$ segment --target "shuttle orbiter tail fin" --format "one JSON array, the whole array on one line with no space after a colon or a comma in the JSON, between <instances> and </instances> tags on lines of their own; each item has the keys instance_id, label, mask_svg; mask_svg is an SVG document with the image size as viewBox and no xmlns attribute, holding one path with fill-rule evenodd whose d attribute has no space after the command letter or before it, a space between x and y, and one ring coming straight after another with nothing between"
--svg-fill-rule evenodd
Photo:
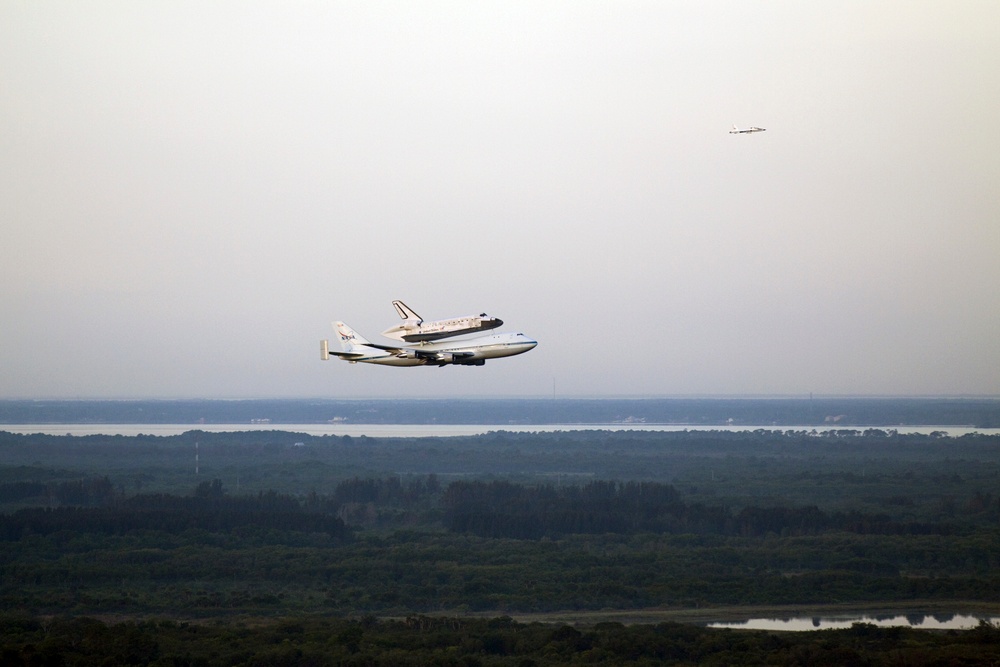
<instances>
[{"instance_id":1,"label":"shuttle orbiter tail fin","mask_svg":"<svg viewBox=\"0 0 1000 667\"><path fill-rule=\"evenodd\" d=\"M352 329L342 321L336 321L334 325L340 340L342 351L349 352L360 346L370 345L370 342Z\"/></svg>"},{"instance_id":2,"label":"shuttle orbiter tail fin","mask_svg":"<svg viewBox=\"0 0 1000 667\"><path fill-rule=\"evenodd\" d=\"M412 320L418 323L422 323L422 318L405 304L399 300L394 300L392 303L402 320Z\"/></svg>"}]
</instances>

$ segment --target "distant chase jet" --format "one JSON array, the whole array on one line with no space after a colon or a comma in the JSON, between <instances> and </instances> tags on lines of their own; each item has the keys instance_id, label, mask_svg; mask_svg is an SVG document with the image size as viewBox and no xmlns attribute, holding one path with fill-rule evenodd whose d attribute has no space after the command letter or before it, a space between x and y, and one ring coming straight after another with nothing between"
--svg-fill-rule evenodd
<instances>
[{"instance_id":1,"label":"distant chase jet","mask_svg":"<svg viewBox=\"0 0 1000 667\"><path fill-rule=\"evenodd\" d=\"M740 129L734 123L732 131L731 129L729 133L732 134L746 134L766 131L766 128L762 128L754 126L744 129Z\"/></svg>"}]
</instances>

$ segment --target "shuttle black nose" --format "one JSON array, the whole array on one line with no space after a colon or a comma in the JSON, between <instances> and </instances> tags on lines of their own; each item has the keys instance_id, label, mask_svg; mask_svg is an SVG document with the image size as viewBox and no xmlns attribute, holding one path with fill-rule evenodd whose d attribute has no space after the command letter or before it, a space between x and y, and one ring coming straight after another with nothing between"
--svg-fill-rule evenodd
<instances>
[{"instance_id":1,"label":"shuttle black nose","mask_svg":"<svg viewBox=\"0 0 1000 667\"><path fill-rule=\"evenodd\" d=\"M494 318L496 322L496 326L498 327L503 325L503 320L502 320L498 318Z\"/></svg>"}]
</instances>

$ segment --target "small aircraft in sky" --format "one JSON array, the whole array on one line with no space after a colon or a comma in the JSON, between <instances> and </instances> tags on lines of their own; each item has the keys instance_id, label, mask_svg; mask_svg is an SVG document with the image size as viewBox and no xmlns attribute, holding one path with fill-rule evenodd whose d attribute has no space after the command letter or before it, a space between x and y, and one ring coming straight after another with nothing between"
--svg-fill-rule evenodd
<instances>
[{"instance_id":1,"label":"small aircraft in sky","mask_svg":"<svg viewBox=\"0 0 1000 667\"><path fill-rule=\"evenodd\" d=\"M466 316L457 318L427 322L400 300L394 300L392 304L402 319L403 323L382 332L382 336L392 339L408 342L424 342L436 340L443 338L493 329L502 325L503 321L494 317L490 317L483 313L477 316Z\"/></svg>"},{"instance_id":2,"label":"small aircraft in sky","mask_svg":"<svg viewBox=\"0 0 1000 667\"><path fill-rule=\"evenodd\" d=\"M517 355L531 350L537 345L536 341L520 333L505 333L447 342L423 343L416 346L389 346L372 343L339 320L333 324L340 338L342 352L330 351L328 340L321 340L321 359L325 361L335 357L353 363L361 362L393 366L429 366L462 365L483 366L486 360Z\"/></svg>"},{"instance_id":3,"label":"small aircraft in sky","mask_svg":"<svg viewBox=\"0 0 1000 667\"><path fill-rule=\"evenodd\" d=\"M734 123L732 131L731 129L729 133L732 134L746 134L766 131L766 128L762 128L754 126L744 129L740 129Z\"/></svg>"}]
</instances>

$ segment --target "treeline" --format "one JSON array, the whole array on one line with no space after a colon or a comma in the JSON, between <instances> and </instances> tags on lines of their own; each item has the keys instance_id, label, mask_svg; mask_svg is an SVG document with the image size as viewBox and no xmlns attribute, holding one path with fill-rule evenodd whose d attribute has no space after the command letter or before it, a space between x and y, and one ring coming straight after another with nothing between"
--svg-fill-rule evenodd
<instances>
[{"instance_id":1,"label":"treeline","mask_svg":"<svg viewBox=\"0 0 1000 667\"><path fill-rule=\"evenodd\" d=\"M536 539L576 534L685 534L747 537L818 535L832 530L874 535L952 535L961 528L956 521L915 521L883 514L854 511L825 511L817 507L747 506L736 511L726 506L686 501L673 485L651 482L592 481L582 485L520 484L507 481L455 481L443 487L435 475L425 477L372 479L353 478L338 483L332 493L297 496L270 491L238 496L227 495L220 480L200 483L192 496L116 493L107 478L91 478L45 485L48 507L27 507L0 517L0 540L16 540L27 534L47 534L61 530L123 534L130 530L159 530L176 533L189 529L226 531L245 526L322 533L343 538L348 532L345 524L390 526L401 523L431 527L440 523L451 532L468 533L487 538ZM968 514L1000 517L1000 502L990 493L976 492L965 505ZM0 484L0 491L17 486L38 490L38 486L27 483Z\"/></svg>"},{"instance_id":2,"label":"treeline","mask_svg":"<svg viewBox=\"0 0 1000 667\"><path fill-rule=\"evenodd\" d=\"M352 503L373 503L399 505L417 503L428 496L436 497L442 487L436 475L431 474L425 477L421 476L410 478L405 484L401 478L396 476L383 479L370 478L362 479L357 477L338 483L333 495L333 502L337 504Z\"/></svg>"},{"instance_id":3,"label":"treeline","mask_svg":"<svg viewBox=\"0 0 1000 667\"><path fill-rule=\"evenodd\" d=\"M907 519L912 507L902 502L894 515L792 503L732 505L691 499L688 488L649 481L594 481L573 485L459 480L443 483L437 476L396 476L381 478L351 478L308 493L288 494L271 491L230 495L219 479L200 483L187 495L115 491L100 505L26 507L0 516L0 608L26 608L34 613L213 614L384 614L540 611L680 606L925 601L974 601L990 605L1000 598L997 494L972 490L954 504L962 510L934 521ZM107 488L98 476L75 481L78 488Z\"/></svg>"},{"instance_id":4,"label":"treeline","mask_svg":"<svg viewBox=\"0 0 1000 667\"><path fill-rule=\"evenodd\" d=\"M45 482L33 481L19 481L0 484L0 503L5 503L36 499L43 499L48 503L54 503L66 505L95 505L108 504L115 496L115 488L107 476L101 477L89 477L72 480Z\"/></svg>"},{"instance_id":5,"label":"treeline","mask_svg":"<svg viewBox=\"0 0 1000 667\"><path fill-rule=\"evenodd\" d=\"M251 496L227 496L220 481L199 484L193 496L185 497L162 494L149 494L127 497L107 496L103 507L68 506L37 508L25 508L8 515L0 515L0 541L16 541L31 535L47 535L63 531L74 534L109 534L122 535L132 531L159 531L177 535L189 530L225 532L247 527L275 530L325 534L338 538L347 538L351 531L335 513L321 511L322 505L303 503L301 499L287 495L280 495L272 491ZM81 489L88 486L86 480L81 480Z\"/></svg>"},{"instance_id":6,"label":"treeline","mask_svg":"<svg viewBox=\"0 0 1000 667\"><path fill-rule=\"evenodd\" d=\"M910 503L908 514L932 519L953 500L978 489L994 492L1000 473L1000 435L949 437L839 428L825 431L794 430L640 432L636 431L575 431L540 433L493 432L478 436L439 438L378 438L307 435L277 431L230 433L189 432L176 436L90 436L20 435L0 431L0 486L0 511L9 511L32 504L100 504L103 490L71 488L83 477L107 477L117 493L186 493L203 479L220 478L228 488L254 493L268 490L299 495L312 490L329 497L338 482L354 479L425 478L434 474L443 483L457 479L497 479L533 483L588 479L645 481L674 484L691 502L738 507L755 504L816 505L826 510L849 509L894 511L894 498ZM70 499L69 494L88 492L87 500ZM397 493L384 484L379 493ZM371 499L348 502L379 502Z\"/></svg>"},{"instance_id":7,"label":"treeline","mask_svg":"<svg viewBox=\"0 0 1000 667\"><path fill-rule=\"evenodd\" d=\"M442 498L445 524L448 530L491 538L535 539L569 534L634 533L660 533L760 537L770 534L785 536L815 535L833 530L882 535L950 535L956 530L952 524L892 520L889 516L847 512L827 513L814 506L796 508L782 507L746 507L735 513L724 507L685 503L674 486L647 482L592 482L582 486L555 487L551 485L525 486L503 481L459 481L449 485Z\"/></svg>"},{"instance_id":8,"label":"treeline","mask_svg":"<svg viewBox=\"0 0 1000 667\"><path fill-rule=\"evenodd\" d=\"M508 617L482 619L412 616L400 620L303 618L296 617L258 621L251 627L235 623L196 624L163 620L111 623L91 618L50 618L0 616L0 661L11 667L34 665L222 665L249 666L305 665L316 667L340 665L350 667L439 665L447 667L576 665L721 665L746 664L827 665L965 665L1000 663L1000 630L987 623L964 633L939 633L903 628L881 628L861 622L845 630L782 633L718 630L676 623L626 626L620 623L602 623L587 627L518 622Z\"/></svg>"}]
</instances>

